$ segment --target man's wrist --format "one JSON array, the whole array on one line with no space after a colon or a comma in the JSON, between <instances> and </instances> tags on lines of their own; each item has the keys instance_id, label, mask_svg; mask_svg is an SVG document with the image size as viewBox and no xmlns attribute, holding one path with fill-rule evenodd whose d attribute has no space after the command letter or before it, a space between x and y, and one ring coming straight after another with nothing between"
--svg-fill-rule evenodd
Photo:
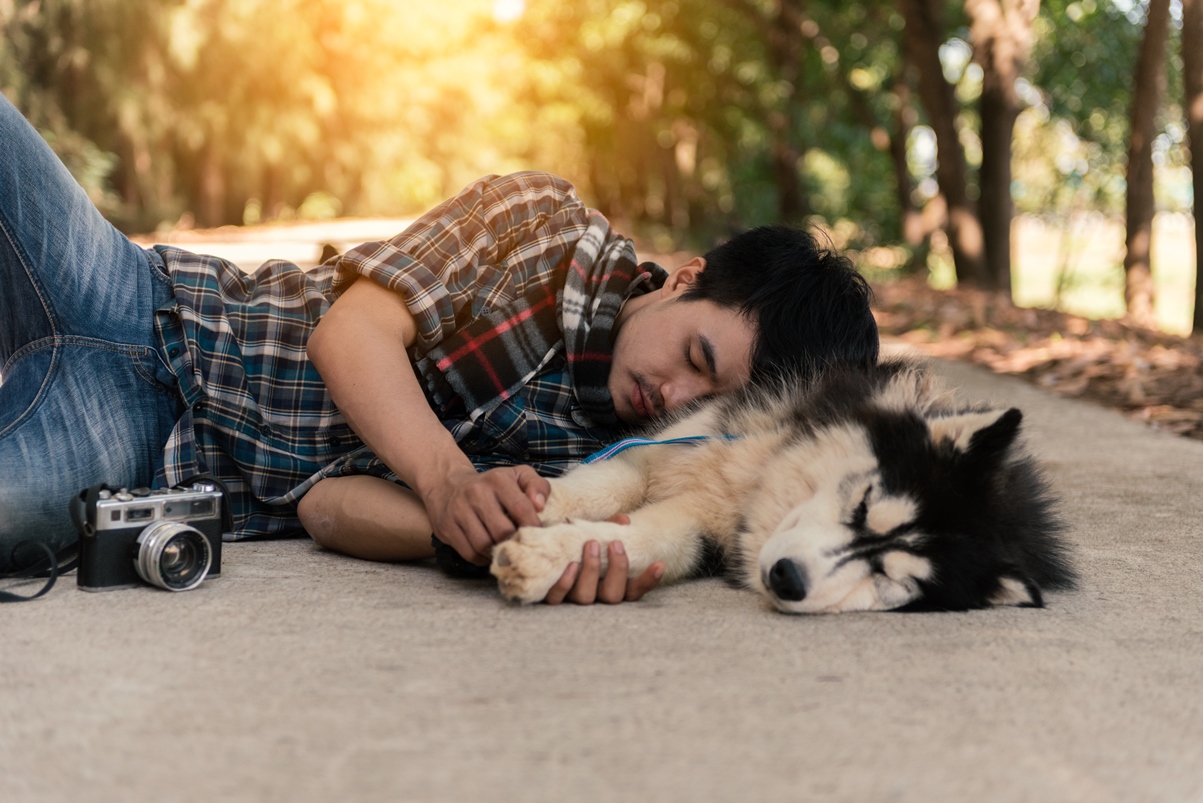
<instances>
[{"instance_id":1,"label":"man's wrist","mask_svg":"<svg viewBox=\"0 0 1203 803\"><path fill-rule=\"evenodd\" d=\"M426 500L447 489L458 477L476 475L476 469L469 459L461 452L457 451L455 455L441 455L427 462L422 472L414 478L414 488L422 499Z\"/></svg>"}]
</instances>

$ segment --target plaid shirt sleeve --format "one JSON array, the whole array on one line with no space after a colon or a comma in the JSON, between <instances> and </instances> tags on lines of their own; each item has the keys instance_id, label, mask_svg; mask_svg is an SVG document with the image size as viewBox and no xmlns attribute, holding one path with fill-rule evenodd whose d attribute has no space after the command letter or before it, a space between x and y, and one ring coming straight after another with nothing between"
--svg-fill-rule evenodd
<instances>
[{"instance_id":1,"label":"plaid shirt sleeve","mask_svg":"<svg viewBox=\"0 0 1203 803\"><path fill-rule=\"evenodd\" d=\"M358 276L366 276L386 287L402 294L418 326L418 341L410 353L416 360L469 320L489 314L490 308L521 296L530 285L547 281L555 267L570 255L588 224L588 211L568 182L547 173L525 172L502 177L491 176L478 180L416 221L402 233L386 242L368 242L349 251L339 259L332 292L337 298Z\"/></svg>"}]
</instances>

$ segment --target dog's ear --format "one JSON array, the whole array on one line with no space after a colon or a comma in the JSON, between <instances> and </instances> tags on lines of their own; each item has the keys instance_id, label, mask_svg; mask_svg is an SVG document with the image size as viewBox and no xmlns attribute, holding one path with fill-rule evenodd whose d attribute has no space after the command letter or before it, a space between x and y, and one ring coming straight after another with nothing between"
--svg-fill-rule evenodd
<instances>
[{"instance_id":1,"label":"dog's ear","mask_svg":"<svg viewBox=\"0 0 1203 803\"><path fill-rule=\"evenodd\" d=\"M1043 601L1040 589L1028 578L1019 574L1000 576L998 590L988 599L989 604L995 606L1011 606L1043 608Z\"/></svg>"},{"instance_id":2,"label":"dog's ear","mask_svg":"<svg viewBox=\"0 0 1203 803\"><path fill-rule=\"evenodd\" d=\"M1003 453L1015 441L1022 419L1022 412L1015 408L1005 410L995 410L929 418L927 423L933 442L950 441L958 451L971 453L980 458Z\"/></svg>"}]
</instances>

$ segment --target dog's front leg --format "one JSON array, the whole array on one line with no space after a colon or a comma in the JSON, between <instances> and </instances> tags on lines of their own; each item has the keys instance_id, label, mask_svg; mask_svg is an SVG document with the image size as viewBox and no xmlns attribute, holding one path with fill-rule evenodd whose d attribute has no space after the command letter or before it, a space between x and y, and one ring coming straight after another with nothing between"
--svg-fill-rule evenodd
<instances>
[{"instance_id":1,"label":"dog's front leg","mask_svg":"<svg viewBox=\"0 0 1203 803\"><path fill-rule=\"evenodd\" d=\"M580 561L585 543L594 539L601 544L602 571L607 569L607 547L610 542L622 541L629 563L629 577L637 576L657 561L666 565L663 581L670 582L689 576L697 570L702 558L702 526L692 513L697 509L682 497L647 507L632 513L629 526L609 522L575 521L538 528L531 527L521 528L514 538L494 547L491 572L498 578L501 593L508 598L525 603L541 602L571 562Z\"/></svg>"},{"instance_id":2,"label":"dog's front leg","mask_svg":"<svg viewBox=\"0 0 1203 803\"><path fill-rule=\"evenodd\" d=\"M550 480L551 491L540 517L543 524L550 525L577 519L601 521L617 513L633 510L643 502L644 491L647 484L644 478L643 461L629 459L624 455L611 460L577 467L562 477Z\"/></svg>"}]
</instances>

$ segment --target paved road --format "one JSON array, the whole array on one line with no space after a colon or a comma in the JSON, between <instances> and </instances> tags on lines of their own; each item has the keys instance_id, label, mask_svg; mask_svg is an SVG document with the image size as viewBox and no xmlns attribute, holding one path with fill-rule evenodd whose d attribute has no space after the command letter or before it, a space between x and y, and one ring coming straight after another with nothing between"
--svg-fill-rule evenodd
<instances>
[{"instance_id":1,"label":"paved road","mask_svg":"<svg viewBox=\"0 0 1203 803\"><path fill-rule=\"evenodd\" d=\"M366 241L385 240L402 231L412 222L412 218L345 218L328 221L271 224L249 227L230 226L204 230L179 230L157 235L137 236L130 238L143 247L158 243L164 243L199 253L216 255L235 263L249 273L267 260L282 259L294 263L306 271L317 264L324 244L331 244L340 252Z\"/></svg>"},{"instance_id":2,"label":"paved road","mask_svg":"<svg viewBox=\"0 0 1203 803\"><path fill-rule=\"evenodd\" d=\"M0 798L4 801L547 801L558 799L912 801L1203 801L1203 555L1199 506L1203 444L1153 432L1108 411L1045 394L1025 384L958 364L939 367L970 396L1023 407L1029 440L1045 460L1062 498L1084 583L1079 591L1052 596L1045 610L1009 609L957 614L788 617L770 612L752 596L711 579L659 590L640 603L608 608L514 608L501 603L487 582L452 582L426 566L381 565L343 559L301 540L229 546L223 577L185 595L141 589L92 595L66 585L40 601L0 609Z\"/></svg>"}]
</instances>

